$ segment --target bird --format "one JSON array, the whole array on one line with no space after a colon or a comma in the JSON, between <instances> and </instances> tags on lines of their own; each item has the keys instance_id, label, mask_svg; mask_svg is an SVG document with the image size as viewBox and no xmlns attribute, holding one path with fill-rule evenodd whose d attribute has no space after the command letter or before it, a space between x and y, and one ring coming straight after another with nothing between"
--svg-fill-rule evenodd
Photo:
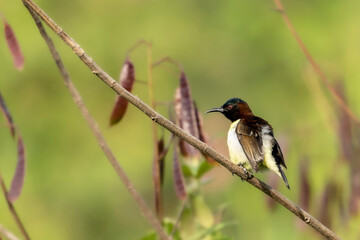
<instances>
[{"instance_id":1,"label":"bird","mask_svg":"<svg viewBox=\"0 0 360 240\"><path fill-rule=\"evenodd\" d=\"M281 149L278 143L274 137L272 126L265 120L259 117L254 115L248 104L240 98L231 98L219 108L212 108L204 113L220 112L221 113L232 122L228 132L227 142L230 158L231 161L241 167L243 167L246 173L250 172L251 173L269 169L274 172L283 179L287 188L291 190L286 176L284 172L284 168L287 169Z\"/></svg>"}]
</instances>

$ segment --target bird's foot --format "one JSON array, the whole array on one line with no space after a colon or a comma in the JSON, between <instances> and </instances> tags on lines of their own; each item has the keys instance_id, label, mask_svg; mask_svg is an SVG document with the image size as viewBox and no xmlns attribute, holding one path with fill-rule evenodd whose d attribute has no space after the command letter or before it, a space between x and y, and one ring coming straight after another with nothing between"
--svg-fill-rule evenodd
<instances>
[{"instance_id":1,"label":"bird's foot","mask_svg":"<svg viewBox=\"0 0 360 240\"><path fill-rule=\"evenodd\" d=\"M253 174L244 167L244 164L239 163L238 166L242 168L245 173L246 177L247 178L241 178L242 181L251 179L252 177L253 179Z\"/></svg>"}]
</instances>

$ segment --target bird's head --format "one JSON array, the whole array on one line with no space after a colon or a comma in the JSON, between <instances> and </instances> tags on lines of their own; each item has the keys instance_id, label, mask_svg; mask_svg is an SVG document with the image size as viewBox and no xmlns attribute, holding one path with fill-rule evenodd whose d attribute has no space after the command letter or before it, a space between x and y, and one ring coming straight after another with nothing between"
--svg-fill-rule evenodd
<instances>
[{"instance_id":1,"label":"bird's head","mask_svg":"<svg viewBox=\"0 0 360 240\"><path fill-rule=\"evenodd\" d=\"M239 98L231 98L224 104L219 108L214 108L207 111L204 113L219 112L221 113L231 121L233 122L239 119L240 119L244 118L248 116L252 116L253 114L250 108L246 102Z\"/></svg>"}]
</instances>

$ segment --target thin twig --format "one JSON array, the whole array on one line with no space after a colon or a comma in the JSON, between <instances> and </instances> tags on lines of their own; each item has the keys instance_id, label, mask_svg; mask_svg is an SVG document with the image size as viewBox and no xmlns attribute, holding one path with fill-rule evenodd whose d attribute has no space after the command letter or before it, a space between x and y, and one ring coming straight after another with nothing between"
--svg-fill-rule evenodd
<instances>
[{"instance_id":1,"label":"thin twig","mask_svg":"<svg viewBox=\"0 0 360 240\"><path fill-rule=\"evenodd\" d=\"M160 153L158 158L161 159L165 157L169 150L171 146L171 144L175 138L175 135L173 134L171 134L171 136L166 145L166 146L162 152Z\"/></svg>"},{"instance_id":2,"label":"thin twig","mask_svg":"<svg viewBox=\"0 0 360 240\"><path fill-rule=\"evenodd\" d=\"M143 45L150 45L148 44L150 43L145 40L142 39L140 40L127 50L127 53L126 54L128 58L132 52L140 46Z\"/></svg>"},{"instance_id":3,"label":"thin twig","mask_svg":"<svg viewBox=\"0 0 360 240\"><path fill-rule=\"evenodd\" d=\"M154 199L157 216L159 221L162 221L163 215L163 209L161 183L160 162L158 144L157 124L152 121L153 144L153 150L154 148L153 157L153 172L154 194ZM155 110L156 106L154 94L154 89L152 73L153 69L152 62L152 44L148 42L147 47L147 56L148 78L148 89L149 97L151 108Z\"/></svg>"},{"instance_id":4,"label":"thin twig","mask_svg":"<svg viewBox=\"0 0 360 240\"><path fill-rule=\"evenodd\" d=\"M231 162L221 154L208 145L191 135L185 132L179 127L156 112L136 96L133 95L120 86L117 81L112 78L96 64L94 60L70 37L41 9L31 0L22 0L25 6L37 13L46 23L74 52L90 69L90 70L117 93L123 97L136 107L154 121L193 146L205 154L210 156L220 164L226 168L232 173L243 179L278 202L291 212L309 225L318 232L328 239L340 239L337 235L304 210L285 197L279 192L255 177L249 179L243 169Z\"/></svg>"},{"instance_id":5,"label":"thin twig","mask_svg":"<svg viewBox=\"0 0 360 240\"><path fill-rule=\"evenodd\" d=\"M301 49L309 62L314 69L317 74L329 91L341 108L343 108L347 115L359 126L360 126L360 121L358 117L349 107L339 95L331 84L322 70L316 62L308 50L298 34L292 24L285 11L281 2L281 0L273 0L276 6L278 11L282 16L285 23L289 29L291 33L296 40Z\"/></svg>"},{"instance_id":6,"label":"thin twig","mask_svg":"<svg viewBox=\"0 0 360 240\"><path fill-rule=\"evenodd\" d=\"M140 208L144 215L153 226L160 238L165 240L169 239L160 224L153 215L151 211L135 188L134 186L120 165L116 158L107 144L106 141L101 133L97 124L86 107L79 92L77 90L73 84L69 75L51 39L48 35L43 26L39 18L36 14L36 12L33 12L31 8L27 8L34 19L34 20L42 36L46 42L60 72L64 80L66 86L69 90L72 96L74 101L77 105L86 121L94 134L98 143L110 162L114 169L125 186Z\"/></svg>"},{"instance_id":7,"label":"thin twig","mask_svg":"<svg viewBox=\"0 0 360 240\"><path fill-rule=\"evenodd\" d=\"M165 57L157 61L152 64L153 68L154 68L165 62L168 62L172 64L177 67L181 72L183 69L182 65L178 62L174 60L170 57Z\"/></svg>"},{"instance_id":8,"label":"thin twig","mask_svg":"<svg viewBox=\"0 0 360 240\"><path fill-rule=\"evenodd\" d=\"M152 66L154 68L160 66L160 65L165 69L171 73L177 76L179 75L182 70L183 72L183 68L181 64L174 60L170 57L165 57L153 63ZM162 64L166 62L168 62L172 64L177 67L179 71L175 71L174 69L169 68Z\"/></svg>"},{"instance_id":9,"label":"thin twig","mask_svg":"<svg viewBox=\"0 0 360 240\"><path fill-rule=\"evenodd\" d=\"M185 199L182 203L182 205L179 213L173 228L170 236L170 240L172 240L174 236L179 224L182 217L183 213L185 209L185 207L187 203L187 199Z\"/></svg>"},{"instance_id":10,"label":"thin twig","mask_svg":"<svg viewBox=\"0 0 360 240\"><path fill-rule=\"evenodd\" d=\"M0 233L6 237L7 239L12 240L19 240L19 238L15 236L15 235L0 224ZM1 236L0 234L0 238L1 240Z\"/></svg>"},{"instance_id":11,"label":"thin twig","mask_svg":"<svg viewBox=\"0 0 360 240\"><path fill-rule=\"evenodd\" d=\"M0 171L0 185L5 198L8 205L10 211L14 219L22 234L26 240L30 240L30 237L27 232L14 206L10 200L8 198L8 192Z\"/></svg>"}]
</instances>

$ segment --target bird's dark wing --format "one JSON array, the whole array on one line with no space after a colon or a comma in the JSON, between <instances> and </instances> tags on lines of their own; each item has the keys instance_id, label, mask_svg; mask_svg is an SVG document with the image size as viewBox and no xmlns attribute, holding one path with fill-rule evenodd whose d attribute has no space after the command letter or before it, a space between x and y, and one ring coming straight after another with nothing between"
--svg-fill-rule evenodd
<instances>
[{"instance_id":1,"label":"bird's dark wing","mask_svg":"<svg viewBox=\"0 0 360 240\"><path fill-rule=\"evenodd\" d=\"M276 164L281 165L285 168L287 168L287 167L285 163L283 155L280 147L277 141L274 138L275 143L272 150L272 154L276 162Z\"/></svg>"},{"instance_id":2,"label":"bird's dark wing","mask_svg":"<svg viewBox=\"0 0 360 240\"><path fill-rule=\"evenodd\" d=\"M274 140L274 145L272 150L272 154L275 160L282 178L286 185L289 190L290 188L286 175L281 167L282 165L284 168L288 168L287 167L285 163L281 149L279 145L275 139Z\"/></svg>"},{"instance_id":3,"label":"bird's dark wing","mask_svg":"<svg viewBox=\"0 0 360 240\"><path fill-rule=\"evenodd\" d=\"M236 131L238 139L248 159L250 164L254 170L256 172L257 172L259 168L259 164L263 161L262 143L261 132L258 128L254 128L245 124L241 121L240 120L236 128Z\"/></svg>"}]
</instances>

